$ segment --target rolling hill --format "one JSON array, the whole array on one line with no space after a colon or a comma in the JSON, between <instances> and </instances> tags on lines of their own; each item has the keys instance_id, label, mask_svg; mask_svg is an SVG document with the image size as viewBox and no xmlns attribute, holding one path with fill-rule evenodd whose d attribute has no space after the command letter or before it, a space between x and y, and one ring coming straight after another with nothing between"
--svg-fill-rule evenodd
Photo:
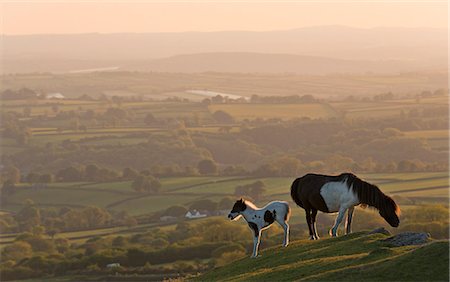
<instances>
[{"instance_id":1,"label":"rolling hill","mask_svg":"<svg viewBox=\"0 0 450 282\"><path fill-rule=\"evenodd\" d=\"M255 259L245 258L215 269L192 280L196 281L384 281L448 281L449 277L449 241L433 241L421 246L413 246L393 247L382 241L388 235L378 234L367 235L367 232L360 232L345 236L316 241L302 240L293 242L285 249L277 247L261 251L261 256Z\"/></svg>"},{"instance_id":2,"label":"rolling hill","mask_svg":"<svg viewBox=\"0 0 450 282\"><path fill-rule=\"evenodd\" d=\"M142 71L171 72L193 73L210 72L208 71L234 73L289 73L319 75L323 75L337 73L363 73L368 72L392 74L402 72L439 69L440 64L433 64L426 66L422 61L410 60L358 60L340 59L324 57L284 54L257 53L245 52L222 52L220 53L204 53L180 55L171 57L127 64L122 67L124 69Z\"/></svg>"},{"instance_id":3,"label":"rolling hill","mask_svg":"<svg viewBox=\"0 0 450 282\"><path fill-rule=\"evenodd\" d=\"M313 61L315 57L324 57L345 60L358 60L362 65L364 61L391 61L409 65L412 64L423 69L435 68L446 69L447 55L447 30L432 28L355 28L343 26L318 26L294 29L258 32L250 31L192 32L168 33L64 34L22 35L18 36L2 35L2 73L15 73L41 71L54 72L97 68L120 67L124 68L139 64L143 61L155 60L152 65L163 64L158 59L167 58L164 63L173 62L180 55L190 54L227 53L247 53L270 54L271 59L281 59L278 54L303 55ZM289 58L284 58L278 67L284 72L290 72L291 68L280 68L285 64L289 65ZM252 62L257 55L250 56L246 60ZM369 65L362 71L377 71L377 69L371 70ZM333 67L332 61L329 61L328 67ZM262 73L268 69L257 69ZM238 72L249 71L244 68ZM183 70L175 68L176 72ZM208 69L216 71L220 69ZM265 61L270 59L265 57Z\"/></svg>"}]
</instances>

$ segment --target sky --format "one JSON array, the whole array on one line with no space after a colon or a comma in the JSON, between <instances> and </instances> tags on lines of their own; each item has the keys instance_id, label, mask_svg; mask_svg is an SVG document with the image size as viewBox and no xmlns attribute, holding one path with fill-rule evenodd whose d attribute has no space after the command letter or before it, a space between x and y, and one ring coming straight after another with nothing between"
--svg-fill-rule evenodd
<instances>
[{"instance_id":1,"label":"sky","mask_svg":"<svg viewBox=\"0 0 450 282\"><path fill-rule=\"evenodd\" d=\"M448 4L447 0L414 1L392 0L344 1L332 0L324 1L302 0L260 1L256 0L236 1L232 0L226 1L200 0L188 1L125 1L121 0L111 1L99 1L83 0L77 1L49 0L45 1L33 0L24 1L20 0L0 0L1 33L9 35L30 34L57 34L76 33L167 32L241 30L260 31L290 29L308 26L339 25L364 28L379 27L429 27L448 28Z\"/></svg>"}]
</instances>

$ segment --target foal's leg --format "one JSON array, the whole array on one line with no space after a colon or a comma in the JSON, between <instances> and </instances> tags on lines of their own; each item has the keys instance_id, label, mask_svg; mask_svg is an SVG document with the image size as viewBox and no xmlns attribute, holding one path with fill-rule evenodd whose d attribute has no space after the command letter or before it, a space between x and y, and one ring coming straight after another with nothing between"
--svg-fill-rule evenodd
<instances>
[{"instance_id":1,"label":"foal's leg","mask_svg":"<svg viewBox=\"0 0 450 282\"><path fill-rule=\"evenodd\" d=\"M258 256L258 252L260 241L261 234L261 230L257 231L259 232L255 232L255 236L253 242L254 240L253 252L252 256L250 257L255 258Z\"/></svg>"},{"instance_id":2,"label":"foal's leg","mask_svg":"<svg viewBox=\"0 0 450 282\"><path fill-rule=\"evenodd\" d=\"M289 243L289 225L287 221L281 220L277 220L277 223L283 228L284 232L283 247L287 247Z\"/></svg>"},{"instance_id":3,"label":"foal's leg","mask_svg":"<svg viewBox=\"0 0 450 282\"><path fill-rule=\"evenodd\" d=\"M339 211L337 218L336 218L334 226L332 228L329 233L332 237L336 237L337 235L337 231L340 224L344 216L347 209L348 208L340 208Z\"/></svg>"},{"instance_id":4,"label":"foal's leg","mask_svg":"<svg viewBox=\"0 0 450 282\"><path fill-rule=\"evenodd\" d=\"M316 240L320 239L318 235L317 229L316 226L316 222L317 214L318 210L316 209L312 209L312 213L311 216L312 222L313 236L315 240Z\"/></svg>"},{"instance_id":5,"label":"foal's leg","mask_svg":"<svg viewBox=\"0 0 450 282\"><path fill-rule=\"evenodd\" d=\"M314 236L312 228L311 211L310 209L305 209L306 215L306 219L309 230L310 238L308 239L313 240L314 240Z\"/></svg>"},{"instance_id":6,"label":"foal's leg","mask_svg":"<svg viewBox=\"0 0 450 282\"><path fill-rule=\"evenodd\" d=\"M354 209L354 207L350 207L348 210L347 218L345 224L346 234L350 234L351 232L351 226L352 220Z\"/></svg>"}]
</instances>

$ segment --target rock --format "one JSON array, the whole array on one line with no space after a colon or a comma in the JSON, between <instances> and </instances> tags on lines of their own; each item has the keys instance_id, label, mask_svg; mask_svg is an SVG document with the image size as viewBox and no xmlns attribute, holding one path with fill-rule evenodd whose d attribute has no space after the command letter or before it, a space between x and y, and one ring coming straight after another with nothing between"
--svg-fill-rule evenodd
<instances>
[{"instance_id":1,"label":"rock","mask_svg":"<svg viewBox=\"0 0 450 282\"><path fill-rule=\"evenodd\" d=\"M430 234L429 233L421 232L405 232L395 235L381 241L389 243L395 246L417 245L425 244L425 243L429 242L430 238Z\"/></svg>"},{"instance_id":2,"label":"rock","mask_svg":"<svg viewBox=\"0 0 450 282\"><path fill-rule=\"evenodd\" d=\"M375 229L369 232L368 234L378 234L391 235L391 233L383 227L382 227Z\"/></svg>"}]
</instances>

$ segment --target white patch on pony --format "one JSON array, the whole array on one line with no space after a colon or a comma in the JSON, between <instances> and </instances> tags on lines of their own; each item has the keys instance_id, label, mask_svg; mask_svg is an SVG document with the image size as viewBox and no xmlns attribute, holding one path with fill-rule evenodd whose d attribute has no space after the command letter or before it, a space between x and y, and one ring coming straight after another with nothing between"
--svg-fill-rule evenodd
<instances>
[{"instance_id":1,"label":"white patch on pony","mask_svg":"<svg viewBox=\"0 0 450 282\"><path fill-rule=\"evenodd\" d=\"M325 184L321 187L320 194L324 200L330 213L337 212L342 208L346 209L353 206L357 205L359 202L356 192L355 194L352 189L348 187L346 181L344 182L329 182Z\"/></svg>"},{"instance_id":2,"label":"white patch on pony","mask_svg":"<svg viewBox=\"0 0 450 282\"><path fill-rule=\"evenodd\" d=\"M230 213L231 217L231 220L235 221L243 217L242 216L242 215L238 213Z\"/></svg>"}]
</instances>

